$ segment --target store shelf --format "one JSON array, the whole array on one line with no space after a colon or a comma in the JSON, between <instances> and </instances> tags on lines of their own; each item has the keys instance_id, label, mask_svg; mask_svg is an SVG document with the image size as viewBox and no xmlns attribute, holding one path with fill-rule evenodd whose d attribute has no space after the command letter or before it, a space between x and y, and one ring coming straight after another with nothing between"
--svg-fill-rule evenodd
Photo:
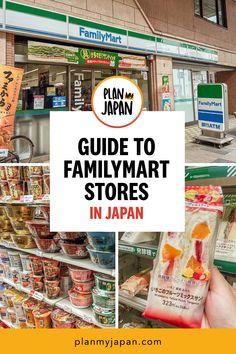
<instances>
[{"instance_id":1,"label":"store shelf","mask_svg":"<svg viewBox=\"0 0 236 354\"><path fill-rule=\"evenodd\" d=\"M56 260L67 264L74 265L94 271L109 275L115 276L115 270L113 269L108 269L100 268L92 262L89 258L85 259L83 259L71 258L67 256L60 253L47 253L43 252L36 248L32 249L24 249L18 248L13 245L8 243L9 242L0 241L0 246L2 246L23 252L39 256L40 257L44 257L50 259Z\"/></svg>"},{"instance_id":2,"label":"store shelf","mask_svg":"<svg viewBox=\"0 0 236 354\"><path fill-rule=\"evenodd\" d=\"M119 241L119 247L118 245L119 251L120 251L137 255L137 256L141 256L150 258L154 259L156 257L158 246L147 243L136 244L132 245Z\"/></svg>"},{"instance_id":3,"label":"store shelf","mask_svg":"<svg viewBox=\"0 0 236 354\"><path fill-rule=\"evenodd\" d=\"M236 259L235 261L231 261L222 258L220 259L216 259L215 258L214 263L221 272L227 273L236 274Z\"/></svg>"},{"instance_id":4,"label":"store shelf","mask_svg":"<svg viewBox=\"0 0 236 354\"><path fill-rule=\"evenodd\" d=\"M123 304L131 307L141 312L143 312L146 306L147 301L144 299L140 298L136 296L132 297L120 292L119 293L119 302Z\"/></svg>"},{"instance_id":5,"label":"store shelf","mask_svg":"<svg viewBox=\"0 0 236 354\"><path fill-rule=\"evenodd\" d=\"M217 185L224 187L235 185L236 185L236 166L206 166L208 167L188 168L186 169L185 173L185 177L186 185L206 185L215 184L217 178Z\"/></svg>"}]
</instances>

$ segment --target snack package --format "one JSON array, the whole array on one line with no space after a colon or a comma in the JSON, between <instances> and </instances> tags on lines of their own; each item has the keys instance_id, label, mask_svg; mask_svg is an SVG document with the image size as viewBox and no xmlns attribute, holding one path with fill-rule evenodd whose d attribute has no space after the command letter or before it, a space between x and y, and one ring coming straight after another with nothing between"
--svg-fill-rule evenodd
<instances>
[{"instance_id":1,"label":"snack package","mask_svg":"<svg viewBox=\"0 0 236 354\"><path fill-rule=\"evenodd\" d=\"M156 233L152 232L126 232L122 235L121 240L130 244L140 243L152 241L156 239Z\"/></svg>"},{"instance_id":2,"label":"snack package","mask_svg":"<svg viewBox=\"0 0 236 354\"><path fill-rule=\"evenodd\" d=\"M224 210L221 225L220 225L217 237L216 252L215 256L218 258L227 257L228 260L233 259L234 262L236 258L236 200L235 196L231 195L226 195L224 202Z\"/></svg>"},{"instance_id":3,"label":"snack package","mask_svg":"<svg viewBox=\"0 0 236 354\"><path fill-rule=\"evenodd\" d=\"M152 273L146 309L143 315L148 318L162 321L181 328L199 328L201 324L204 308L213 262L218 227L223 210L222 192L220 187L206 186L208 187L186 187L185 195L186 203L185 233L180 233L170 232L164 233L159 248Z\"/></svg>"},{"instance_id":4,"label":"snack package","mask_svg":"<svg viewBox=\"0 0 236 354\"><path fill-rule=\"evenodd\" d=\"M120 286L121 291L131 296L135 296L138 293L143 289L147 287L148 287L150 280L150 269L146 269L139 273L134 275L129 278L121 285Z\"/></svg>"}]
</instances>

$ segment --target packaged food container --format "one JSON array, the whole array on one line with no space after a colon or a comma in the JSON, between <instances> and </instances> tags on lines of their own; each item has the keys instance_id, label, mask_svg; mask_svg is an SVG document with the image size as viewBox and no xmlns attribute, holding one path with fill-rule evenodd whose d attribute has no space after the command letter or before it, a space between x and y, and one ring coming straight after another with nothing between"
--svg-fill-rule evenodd
<instances>
[{"instance_id":1,"label":"packaged food container","mask_svg":"<svg viewBox=\"0 0 236 354\"><path fill-rule=\"evenodd\" d=\"M103 325L103 326L112 327L115 325L115 311L110 309L105 309L95 305L92 306L94 315L97 322Z\"/></svg>"},{"instance_id":2,"label":"packaged food container","mask_svg":"<svg viewBox=\"0 0 236 354\"><path fill-rule=\"evenodd\" d=\"M21 196L25 195L24 194L24 181L20 180L9 180L8 182L11 198L13 200L20 200Z\"/></svg>"},{"instance_id":3,"label":"packaged food container","mask_svg":"<svg viewBox=\"0 0 236 354\"><path fill-rule=\"evenodd\" d=\"M32 298L27 298L29 299L24 300L22 304L22 305L25 315L27 321L27 325L30 326L35 326L34 316L33 315L33 311L37 309L39 307L39 303L36 299Z\"/></svg>"},{"instance_id":4,"label":"packaged food container","mask_svg":"<svg viewBox=\"0 0 236 354\"><path fill-rule=\"evenodd\" d=\"M62 241L60 243L63 253L72 258L87 258L88 256L88 252L86 246L86 244L74 244L69 243L69 244Z\"/></svg>"},{"instance_id":5,"label":"packaged food container","mask_svg":"<svg viewBox=\"0 0 236 354\"><path fill-rule=\"evenodd\" d=\"M63 240L75 240L79 243L83 244L87 238L87 234L83 232L59 232L59 237Z\"/></svg>"},{"instance_id":6,"label":"packaged food container","mask_svg":"<svg viewBox=\"0 0 236 354\"><path fill-rule=\"evenodd\" d=\"M19 328L23 329L27 328L27 321L25 317L18 317L18 320Z\"/></svg>"},{"instance_id":7,"label":"packaged food container","mask_svg":"<svg viewBox=\"0 0 236 354\"><path fill-rule=\"evenodd\" d=\"M89 281L93 279L93 271L78 267L74 266L68 266L70 275L73 281L80 281L84 282Z\"/></svg>"},{"instance_id":8,"label":"packaged food container","mask_svg":"<svg viewBox=\"0 0 236 354\"><path fill-rule=\"evenodd\" d=\"M33 196L34 201L35 200L38 200L42 198L43 194L43 180L42 176L31 176L30 179L30 191Z\"/></svg>"},{"instance_id":9,"label":"packaged food container","mask_svg":"<svg viewBox=\"0 0 236 354\"><path fill-rule=\"evenodd\" d=\"M48 239L52 238L55 234L56 233L50 232L50 225L47 221L43 220L32 220L26 222L28 228L31 234L35 237L37 237L41 239Z\"/></svg>"},{"instance_id":10,"label":"packaged food container","mask_svg":"<svg viewBox=\"0 0 236 354\"><path fill-rule=\"evenodd\" d=\"M56 260L45 258L42 259L43 267L49 267L56 268L60 266L60 262Z\"/></svg>"},{"instance_id":11,"label":"packaged food container","mask_svg":"<svg viewBox=\"0 0 236 354\"><path fill-rule=\"evenodd\" d=\"M8 308L7 311L7 315L9 320L12 324L16 324L16 314L14 308Z\"/></svg>"},{"instance_id":12,"label":"packaged food container","mask_svg":"<svg viewBox=\"0 0 236 354\"><path fill-rule=\"evenodd\" d=\"M94 273L95 282L95 286L100 290L104 291L105 292L114 293L115 291L115 278L111 276L99 273Z\"/></svg>"},{"instance_id":13,"label":"packaged food container","mask_svg":"<svg viewBox=\"0 0 236 354\"><path fill-rule=\"evenodd\" d=\"M42 165L43 174L49 174L50 172L50 165L44 165L43 167Z\"/></svg>"},{"instance_id":14,"label":"packaged food container","mask_svg":"<svg viewBox=\"0 0 236 354\"><path fill-rule=\"evenodd\" d=\"M0 251L0 261L2 264L6 264L10 265L10 261L8 253L9 252L5 249L1 248Z\"/></svg>"},{"instance_id":15,"label":"packaged food container","mask_svg":"<svg viewBox=\"0 0 236 354\"><path fill-rule=\"evenodd\" d=\"M30 279L31 277L31 271L25 271L21 272L20 276L21 286L27 289L31 289L32 288Z\"/></svg>"},{"instance_id":16,"label":"packaged food container","mask_svg":"<svg viewBox=\"0 0 236 354\"><path fill-rule=\"evenodd\" d=\"M49 174L47 175L43 175L43 194L50 194L50 176Z\"/></svg>"},{"instance_id":17,"label":"packaged food container","mask_svg":"<svg viewBox=\"0 0 236 354\"><path fill-rule=\"evenodd\" d=\"M33 290L39 292L43 292L43 276L38 275L34 275L32 274L30 278L30 280L31 286Z\"/></svg>"},{"instance_id":18,"label":"packaged food container","mask_svg":"<svg viewBox=\"0 0 236 354\"><path fill-rule=\"evenodd\" d=\"M9 258L11 267L16 268L22 270L22 266L20 257L20 253L17 251L9 250L8 253Z\"/></svg>"},{"instance_id":19,"label":"packaged food container","mask_svg":"<svg viewBox=\"0 0 236 354\"><path fill-rule=\"evenodd\" d=\"M4 272L5 278L6 278L10 279L11 277L11 267L9 265L5 264L4 267Z\"/></svg>"},{"instance_id":20,"label":"packaged food container","mask_svg":"<svg viewBox=\"0 0 236 354\"><path fill-rule=\"evenodd\" d=\"M70 301L72 305L78 308L85 308L89 307L92 303L92 297L91 293L80 293L72 289L68 291L68 296L69 294Z\"/></svg>"},{"instance_id":21,"label":"packaged food container","mask_svg":"<svg viewBox=\"0 0 236 354\"><path fill-rule=\"evenodd\" d=\"M0 181L0 186L1 192L3 197L7 197L11 195L10 193L10 189L7 181Z\"/></svg>"},{"instance_id":22,"label":"packaged food container","mask_svg":"<svg viewBox=\"0 0 236 354\"><path fill-rule=\"evenodd\" d=\"M20 179L20 167L18 166L6 166L5 169L6 175L8 180L15 179Z\"/></svg>"},{"instance_id":23,"label":"packaged food container","mask_svg":"<svg viewBox=\"0 0 236 354\"><path fill-rule=\"evenodd\" d=\"M22 169L22 176L25 181L29 180L30 175L29 170L29 166L23 166Z\"/></svg>"},{"instance_id":24,"label":"packaged food container","mask_svg":"<svg viewBox=\"0 0 236 354\"><path fill-rule=\"evenodd\" d=\"M43 267L42 258L35 256L30 256L31 268L33 272L34 275L42 275L43 273Z\"/></svg>"},{"instance_id":25,"label":"packaged food container","mask_svg":"<svg viewBox=\"0 0 236 354\"><path fill-rule=\"evenodd\" d=\"M60 282L59 280L55 280L51 281L45 279L45 286L46 294L49 300L50 299L55 299L59 297L60 293Z\"/></svg>"},{"instance_id":26,"label":"packaged food container","mask_svg":"<svg viewBox=\"0 0 236 354\"><path fill-rule=\"evenodd\" d=\"M0 302L0 317L3 319L7 317L7 306L4 302Z\"/></svg>"},{"instance_id":27,"label":"packaged food container","mask_svg":"<svg viewBox=\"0 0 236 354\"><path fill-rule=\"evenodd\" d=\"M6 290L4 294L4 301L7 306L8 307L12 307L14 306L13 301L15 297L16 294L14 294L16 293L10 290Z\"/></svg>"},{"instance_id":28,"label":"packaged food container","mask_svg":"<svg viewBox=\"0 0 236 354\"><path fill-rule=\"evenodd\" d=\"M115 294L110 294L106 292L100 290L96 288L95 287L92 291L93 303L97 306L108 309L114 309L115 307Z\"/></svg>"},{"instance_id":29,"label":"packaged food container","mask_svg":"<svg viewBox=\"0 0 236 354\"><path fill-rule=\"evenodd\" d=\"M73 289L79 292L85 293L87 292L91 292L92 287L93 289L94 284L94 280L92 280L90 281L85 282L75 281L73 283Z\"/></svg>"},{"instance_id":30,"label":"packaged food container","mask_svg":"<svg viewBox=\"0 0 236 354\"><path fill-rule=\"evenodd\" d=\"M52 326L51 314L52 312L50 309L46 308L40 308L34 311L33 312L34 320L35 324L35 328L37 329L44 328L51 328Z\"/></svg>"},{"instance_id":31,"label":"packaged food container","mask_svg":"<svg viewBox=\"0 0 236 354\"><path fill-rule=\"evenodd\" d=\"M76 328L83 329L99 328L97 326L92 323L89 323L79 318L76 321Z\"/></svg>"},{"instance_id":32,"label":"packaged food container","mask_svg":"<svg viewBox=\"0 0 236 354\"><path fill-rule=\"evenodd\" d=\"M21 296L18 300L14 300L14 308L17 318L24 317L24 312L22 304L22 300L23 300Z\"/></svg>"},{"instance_id":33,"label":"packaged food container","mask_svg":"<svg viewBox=\"0 0 236 354\"><path fill-rule=\"evenodd\" d=\"M104 251L100 251L92 249L92 247L88 245L87 248L88 251L91 259L93 263L97 265L102 268L109 269L111 269L115 268L115 254L114 252Z\"/></svg>"},{"instance_id":34,"label":"packaged food container","mask_svg":"<svg viewBox=\"0 0 236 354\"><path fill-rule=\"evenodd\" d=\"M5 181L3 180L7 180L6 171L5 170L5 166L0 166L0 180Z\"/></svg>"},{"instance_id":35,"label":"packaged food container","mask_svg":"<svg viewBox=\"0 0 236 354\"><path fill-rule=\"evenodd\" d=\"M21 261L22 265L23 271L31 271L32 267L31 269L31 263L30 256L27 254L25 254L21 253L20 256Z\"/></svg>"},{"instance_id":36,"label":"packaged food container","mask_svg":"<svg viewBox=\"0 0 236 354\"><path fill-rule=\"evenodd\" d=\"M29 220L32 220L34 216L36 208L36 206L29 205L25 205L20 203L18 205L18 203L13 205L8 203L5 207L5 212L6 210L7 215L10 219L13 228L16 234L29 234L29 230L25 222Z\"/></svg>"},{"instance_id":37,"label":"packaged food container","mask_svg":"<svg viewBox=\"0 0 236 354\"><path fill-rule=\"evenodd\" d=\"M39 208L43 215L46 220L49 221L50 219L50 206L48 205L43 205L39 207Z\"/></svg>"},{"instance_id":38,"label":"packaged food container","mask_svg":"<svg viewBox=\"0 0 236 354\"><path fill-rule=\"evenodd\" d=\"M75 326L76 319L75 319L74 315L68 313L63 310L59 309L57 309L52 312L51 316L53 323L53 327L56 328L74 328Z\"/></svg>"},{"instance_id":39,"label":"packaged food container","mask_svg":"<svg viewBox=\"0 0 236 354\"><path fill-rule=\"evenodd\" d=\"M63 294L67 294L69 289L72 287L72 281L70 276L68 275L61 275L60 280L60 285L61 291Z\"/></svg>"},{"instance_id":40,"label":"packaged food container","mask_svg":"<svg viewBox=\"0 0 236 354\"><path fill-rule=\"evenodd\" d=\"M46 253L54 253L59 251L60 249L58 242L58 240L52 239L40 239L36 237L35 240L37 247L42 251Z\"/></svg>"},{"instance_id":41,"label":"packaged food container","mask_svg":"<svg viewBox=\"0 0 236 354\"><path fill-rule=\"evenodd\" d=\"M19 284L20 282L20 273L21 271L17 268L12 268L11 271L11 280L12 280L14 284Z\"/></svg>"},{"instance_id":42,"label":"packaged food container","mask_svg":"<svg viewBox=\"0 0 236 354\"><path fill-rule=\"evenodd\" d=\"M15 246L22 249L29 249L36 248L36 244L35 244L34 240L31 235L25 234L27 235L23 235L11 234L11 238Z\"/></svg>"},{"instance_id":43,"label":"packaged food container","mask_svg":"<svg viewBox=\"0 0 236 354\"><path fill-rule=\"evenodd\" d=\"M89 232L87 235L89 243L95 250L115 252L115 233L113 232Z\"/></svg>"},{"instance_id":44,"label":"packaged food container","mask_svg":"<svg viewBox=\"0 0 236 354\"><path fill-rule=\"evenodd\" d=\"M43 172L42 167L43 166L29 166L29 174L30 176L34 175L38 175L41 176Z\"/></svg>"},{"instance_id":45,"label":"packaged food container","mask_svg":"<svg viewBox=\"0 0 236 354\"><path fill-rule=\"evenodd\" d=\"M55 267L45 266L44 264L44 274L46 279L49 280L57 280L59 275L60 275L60 269L59 267Z\"/></svg>"}]
</instances>

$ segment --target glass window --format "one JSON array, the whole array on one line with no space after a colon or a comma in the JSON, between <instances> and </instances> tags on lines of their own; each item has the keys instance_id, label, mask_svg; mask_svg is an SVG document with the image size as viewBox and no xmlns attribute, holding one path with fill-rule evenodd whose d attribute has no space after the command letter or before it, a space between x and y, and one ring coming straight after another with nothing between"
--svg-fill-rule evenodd
<instances>
[{"instance_id":1,"label":"glass window","mask_svg":"<svg viewBox=\"0 0 236 354\"><path fill-rule=\"evenodd\" d=\"M71 81L71 110L74 111L80 110L85 111L90 111L91 109L91 105L92 83L92 70L90 69L81 68L77 67L73 67L70 69Z\"/></svg>"},{"instance_id":2,"label":"glass window","mask_svg":"<svg viewBox=\"0 0 236 354\"><path fill-rule=\"evenodd\" d=\"M68 106L67 79L67 70L66 66L52 65L28 64L16 64L17 67L22 67L24 71L23 79L19 99L17 110L38 110L56 108L62 108Z\"/></svg>"},{"instance_id":3,"label":"glass window","mask_svg":"<svg viewBox=\"0 0 236 354\"><path fill-rule=\"evenodd\" d=\"M127 77L134 81L140 88L143 94L144 98L144 110L149 110L149 104L148 85L148 73L147 71L127 70L118 70L118 75L126 76Z\"/></svg>"},{"instance_id":4,"label":"glass window","mask_svg":"<svg viewBox=\"0 0 236 354\"><path fill-rule=\"evenodd\" d=\"M189 122L194 121L194 109L193 100L192 81L191 70L183 69L173 69L174 88L175 110L178 111L184 111L185 113L185 122Z\"/></svg>"},{"instance_id":5,"label":"glass window","mask_svg":"<svg viewBox=\"0 0 236 354\"><path fill-rule=\"evenodd\" d=\"M195 14L200 16L212 22L222 26L227 27L226 6L225 0L194 0L194 8Z\"/></svg>"},{"instance_id":6,"label":"glass window","mask_svg":"<svg viewBox=\"0 0 236 354\"><path fill-rule=\"evenodd\" d=\"M94 70L95 82L95 86L101 81L107 78L108 77L116 75L116 71L113 69L96 69Z\"/></svg>"}]
</instances>

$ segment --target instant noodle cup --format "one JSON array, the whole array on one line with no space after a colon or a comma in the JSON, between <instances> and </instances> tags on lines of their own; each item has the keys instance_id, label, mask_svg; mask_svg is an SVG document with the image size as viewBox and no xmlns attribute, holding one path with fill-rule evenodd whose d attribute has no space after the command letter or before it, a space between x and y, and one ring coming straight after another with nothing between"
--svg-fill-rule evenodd
<instances>
[{"instance_id":1,"label":"instant noodle cup","mask_svg":"<svg viewBox=\"0 0 236 354\"><path fill-rule=\"evenodd\" d=\"M60 274L60 269L59 267L55 267L45 266L44 264L44 274L46 279L49 280L57 280L57 279Z\"/></svg>"},{"instance_id":2,"label":"instant noodle cup","mask_svg":"<svg viewBox=\"0 0 236 354\"><path fill-rule=\"evenodd\" d=\"M7 306L4 302L0 302L0 318L5 319L7 316Z\"/></svg>"},{"instance_id":3,"label":"instant noodle cup","mask_svg":"<svg viewBox=\"0 0 236 354\"><path fill-rule=\"evenodd\" d=\"M46 253L54 253L59 251L60 249L60 247L58 243L58 240L54 239L40 239L36 237L35 236L35 241L38 248L42 251Z\"/></svg>"},{"instance_id":4,"label":"instant noodle cup","mask_svg":"<svg viewBox=\"0 0 236 354\"><path fill-rule=\"evenodd\" d=\"M8 252L6 249L0 248L0 260L2 264L6 264L10 265L10 261L9 257Z\"/></svg>"},{"instance_id":5,"label":"instant noodle cup","mask_svg":"<svg viewBox=\"0 0 236 354\"><path fill-rule=\"evenodd\" d=\"M0 187L3 198L4 197L12 196L11 195L9 186L8 181L0 181Z\"/></svg>"},{"instance_id":6,"label":"instant noodle cup","mask_svg":"<svg viewBox=\"0 0 236 354\"><path fill-rule=\"evenodd\" d=\"M32 270L30 256L27 254L25 254L21 253L20 256L21 261L22 265L23 271L30 271Z\"/></svg>"},{"instance_id":7,"label":"instant noodle cup","mask_svg":"<svg viewBox=\"0 0 236 354\"><path fill-rule=\"evenodd\" d=\"M115 307L115 294L108 293L100 290L96 288L95 287L92 291L93 303L98 306L103 308L110 309L116 308Z\"/></svg>"},{"instance_id":8,"label":"instant noodle cup","mask_svg":"<svg viewBox=\"0 0 236 354\"><path fill-rule=\"evenodd\" d=\"M58 267L60 266L60 262L56 260L46 258L42 258L43 266L44 267L54 267L52 268Z\"/></svg>"},{"instance_id":9,"label":"instant noodle cup","mask_svg":"<svg viewBox=\"0 0 236 354\"><path fill-rule=\"evenodd\" d=\"M35 256L30 256L30 259L32 271L34 275L42 275L43 273L43 267L42 258Z\"/></svg>"},{"instance_id":10,"label":"instant noodle cup","mask_svg":"<svg viewBox=\"0 0 236 354\"><path fill-rule=\"evenodd\" d=\"M30 189L32 196L33 194L33 199L36 200L42 199L43 193L43 180L42 176L31 176L30 179Z\"/></svg>"},{"instance_id":11,"label":"instant noodle cup","mask_svg":"<svg viewBox=\"0 0 236 354\"><path fill-rule=\"evenodd\" d=\"M40 166L29 166L29 174L30 176L34 175L38 175L41 176L43 172L42 169L42 167Z\"/></svg>"},{"instance_id":12,"label":"instant noodle cup","mask_svg":"<svg viewBox=\"0 0 236 354\"><path fill-rule=\"evenodd\" d=\"M16 268L20 270L22 270L22 266L20 257L20 253L17 251L9 250L8 253L9 258L11 267Z\"/></svg>"},{"instance_id":13,"label":"instant noodle cup","mask_svg":"<svg viewBox=\"0 0 236 354\"><path fill-rule=\"evenodd\" d=\"M104 326L111 327L115 325L115 311L111 309L105 309L101 307L94 305L92 306L94 315L97 322Z\"/></svg>"},{"instance_id":14,"label":"instant noodle cup","mask_svg":"<svg viewBox=\"0 0 236 354\"><path fill-rule=\"evenodd\" d=\"M14 308L8 308L7 311L7 315L9 320L12 324L16 324L17 318L16 319L16 314Z\"/></svg>"},{"instance_id":15,"label":"instant noodle cup","mask_svg":"<svg viewBox=\"0 0 236 354\"><path fill-rule=\"evenodd\" d=\"M51 310L45 307L44 309L43 307L33 311L34 320L36 329L47 328L51 328L52 326L51 314L52 312Z\"/></svg>"},{"instance_id":16,"label":"instant noodle cup","mask_svg":"<svg viewBox=\"0 0 236 354\"><path fill-rule=\"evenodd\" d=\"M0 166L0 180L2 181L7 180L7 174L6 176L5 166Z\"/></svg>"},{"instance_id":17,"label":"instant noodle cup","mask_svg":"<svg viewBox=\"0 0 236 354\"><path fill-rule=\"evenodd\" d=\"M48 221L50 220L50 206L48 205L43 205L39 207L39 208L43 215L47 222Z\"/></svg>"},{"instance_id":18,"label":"instant noodle cup","mask_svg":"<svg viewBox=\"0 0 236 354\"><path fill-rule=\"evenodd\" d=\"M19 328L23 329L27 328L27 321L25 317L18 317L18 320Z\"/></svg>"},{"instance_id":19,"label":"instant noodle cup","mask_svg":"<svg viewBox=\"0 0 236 354\"><path fill-rule=\"evenodd\" d=\"M13 200L20 200L21 196L25 195L24 194L24 181L20 180L8 180L8 182L11 198Z\"/></svg>"},{"instance_id":20,"label":"instant noodle cup","mask_svg":"<svg viewBox=\"0 0 236 354\"><path fill-rule=\"evenodd\" d=\"M29 166L24 166L22 167L23 175L23 179L26 181L28 181L30 176L29 170Z\"/></svg>"},{"instance_id":21,"label":"instant noodle cup","mask_svg":"<svg viewBox=\"0 0 236 354\"><path fill-rule=\"evenodd\" d=\"M74 315L68 313L63 310L59 309L57 309L52 312L51 316L53 323L53 327L56 328L74 328L76 320Z\"/></svg>"},{"instance_id":22,"label":"instant noodle cup","mask_svg":"<svg viewBox=\"0 0 236 354\"><path fill-rule=\"evenodd\" d=\"M9 217L13 228L16 234L29 234L29 231L27 226L25 222L29 220L32 220L34 216L36 208L36 206L31 205L27 205L20 203L13 204L15 205L9 204L5 205L4 207L8 217Z\"/></svg>"},{"instance_id":23,"label":"instant noodle cup","mask_svg":"<svg viewBox=\"0 0 236 354\"><path fill-rule=\"evenodd\" d=\"M50 165L44 165L43 167L42 165L43 174L50 174Z\"/></svg>"},{"instance_id":24,"label":"instant noodle cup","mask_svg":"<svg viewBox=\"0 0 236 354\"><path fill-rule=\"evenodd\" d=\"M31 271L23 271L22 273L21 271L20 277L21 285L23 288L30 289L32 288L30 279L31 277Z\"/></svg>"},{"instance_id":25,"label":"instant noodle cup","mask_svg":"<svg viewBox=\"0 0 236 354\"><path fill-rule=\"evenodd\" d=\"M11 278L14 284L19 284L20 282L20 270L16 268L12 268L11 271L11 276L12 274Z\"/></svg>"},{"instance_id":26,"label":"instant noodle cup","mask_svg":"<svg viewBox=\"0 0 236 354\"><path fill-rule=\"evenodd\" d=\"M37 275L31 275L30 280L31 286L33 290L39 292L43 292L43 276Z\"/></svg>"},{"instance_id":27,"label":"instant noodle cup","mask_svg":"<svg viewBox=\"0 0 236 354\"><path fill-rule=\"evenodd\" d=\"M88 252L86 246L86 244L78 244L66 243L61 240L60 244L62 249L63 253L72 258L80 258L80 259L89 257L88 256Z\"/></svg>"},{"instance_id":28,"label":"instant noodle cup","mask_svg":"<svg viewBox=\"0 0 236 354\"><path fill-rule=\"evenodd\" d=\"M17 248L25 249L29 249L36 248L36 244L35 244L34 240L31 235L27 235L29 234L23 235L11 234L11 238L14 244Z\"/></svg>"},{"instance_id":29,"label":"instant noodle cup","mask_svg":"<svg viewBox=\"0 0 236 354\"><path fill-rule=\"evenodd\" d=\"M60 282L59 280L55 280L51 281L45 279L45 286L46 292L48 299L54 299L59 297L60 293Z\"/></svg>"},{"instance_id":30,"label":"instant noodle cup","mask_svg":"<svg viewBox=\"0 0 236 354\"><path fill-rule=\"evenodd\" d=\"M63 240L72 240L70 241L76 240L76 243L84 244L87 238L87 234L84 232L59 232L59 237Z\"/></svg>"},{"instance_id":31,"label":"instant noodle cup","mask_svg":"<svg viewBox=\"0 0 236 354\"><path fill-rule=\"evenodd\" d=\"M10 180L14 179L15 180L19 180L20 178L20 167L18 166L6 166L5 168L7 179Z\"/></svg>"},{"instance_id":32,"label":"instant noodle cup","mask_svg":"<svg viewBox=\"0 0 236 354\"><path fill-rule=\"evenodd\" d=\"M22 302L24 299L25 298L21 296L17 298L14 301L14 308L17 318L24 317L24 312L22 304Z\"/></svg>"},{"instance_id":33,"label":"instant noodle cup","mask_svg":"<svg viewBox=\"0 0 236 354\"><path fill-rule=\"evenodd\" d=\"M98 327L92 323L87 322L79 318L76 321L76 328L83 329L89 329L100 328Z\"/></svg>"},{"instance_id":34,"label":"instant noodle cup","mask_svg":"<svg viewBox=\"0 0 236 354\"><path fill-rule=\"evenodd\" d=\"M86 308L90 306L91 306L92 302L92 297L91 293L80 293L73 289L72 289L68 291L68 296L69 294L70 301L72 305L78 308Z\"/></svg>"},{"instance_id":35,"label":"instant noodle cup","mask_svg":"<svg viewBox=\"0 0 236 354\"><path fill-rule=\"evenodd\" d=\"M43 178L43 193L46 194L50 194L50 175L44 175Z\"/></svg>"},{"instance_id":36,"label":"instant noodle cup","mask_svg":"<svg viewBox=\"0 0 236 354\"><path fill-rule=\"evenodd\" d=\"M33 311L39 308L39 303L36 299L32 298L27 298L29 299L24 300L22 304L22 305L27 322L27 325L30 326L35 326L34 316L33 315Z\"/></svg>"},{"instance_id":37,"label":"instant noodle cup","mask_svg":"<svg viewBox=\"0 0 236 354\"><path fill-rule=\"evenodd\" d=\"M73 289L79 292L86 293L91 292L92 287L93 289L94 284L94 280L89 280L91 281L83 282L77 281L73 281Z\"/></svg>"},{"instance_id":38,"label":"instant noodle cup","mask_svg":"<svg viewBox=\"0 0 236 354\"><path fill-rule=\"evenodd\" d=\"M115 278L109 275L107 275L100 273L94 273L95 283L96 287L100 290L105 292L114 293L115 291Z\"/></svg>"},{"instance_id":39,"label":"instant noodle cup","mask_svg":"<svg viewBox=\"0 0 236 354\"><path fill-rule=\"evenodd\" d=\"M26 223L31 234L35 237L37 237L41 239L48 239L52 238L55 234L55 232L50 232L50 225L47 221L43 220L29 220L31 221L27 221Z\"/></svg>"},{"instance_id":40,"label":"instant noodle cup","mask_svg":"<svg viewBox=\"0 0 236 354\"><path fill-rule=\"evenodd\" d=\"M93 271L86 269L74 266L68 266L70 275L73 281L80 281L84 282L89 281L93 279Z\"/></svg>"}]
</instances>

